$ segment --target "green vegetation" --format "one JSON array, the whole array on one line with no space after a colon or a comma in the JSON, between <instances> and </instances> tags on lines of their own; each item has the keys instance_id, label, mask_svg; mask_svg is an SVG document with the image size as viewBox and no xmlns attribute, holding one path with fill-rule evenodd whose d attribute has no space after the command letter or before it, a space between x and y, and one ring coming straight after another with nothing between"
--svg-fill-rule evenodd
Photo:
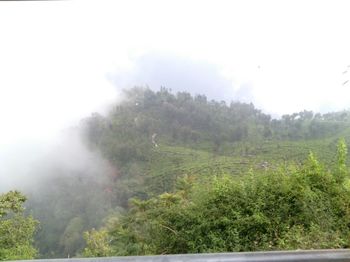
<instances>
[{"instance_id":1,"label":"green vegetation","mask_svg":"<svg viewBox=\"0 0 350 262\"><path fill-rule=\"evenodd\" d=\"M47 181L40 181L38 191L31 194L28 206L42 225L35 238L41 257L95 256L203 252L292 249L297 248L332 248L349 246L349 191L347 147L344 140L350 141L350 112L346 111L322 114L306 111L284 116L277 120L255 108L252 104L209 101L202 95L192 96L184 91L176 94L162 87L157 93L147 88L136 88L125 91L125 101L114 106L106 117L96 113L83 120L77 129L81 132L83 141L90 150L101 155L111 166L105 170L101 167L92 170L65 170L59 166L45 169L42 173L49 173ZM340 137L345 139L337 146Z\"/></svg>"},{"instance_id":2,"label":"green vegetation","mask_svg":"<svg viewBox=\"0 0 350 262\"><path fill-rule=\"evenodd\" d=\"M27 199L20 193L16 191L12 191L0 195L0 260L30 259L35 257L37 254L37 250L33 246L33 236L38 222L30 216L25 216L23 213L23 204Z\"/></svg>"},{"instance_id":3,"label":"green vegetation","mask_svg":"<svg viewBox=\"0 0 350 262\"><path fill-rule=\"evenodd\" d=\"M338 164L335 170L326 170L311 153L305 163L299 167L294 166L259 175L252 173L240 178L229 176L216 176L204 182L194 183L186 176L178 180L178 189L173 193L165 193L147 200L131 199L129 212L109 220L104 228L86 234L87 244L84 255L134 255L245 251L324 248L337 248L348 247L350 243L349 227L350 217L350 177L344 166L346 151L344 142L340 142L338 148ZM104 245L98 246L94 245L92 239Z\"/></svg>"},{"instance_id":4,"label":"green vegetation","mask_svg":"<svg viewBox=\"0 0 350 262\"><path fill-rule=\"evenodd\" d=\"M214 175L221 173L240 175L252 169L259 172L292 162L301 163L311 150L326 164L334 165L334 155L337 140L341 137L350 137L350 112L330 113L323 115L305 111L291 115L284 115L281 120L274 120L269 116L254 108L252 104L233 102L229 105L224 102L208 101L205 96L198 95L194 97L184 92L175 95L163 87L157 92L142 88L135 88L125 92L126 100L112 109L109 115L105 117L95 114L82 122L85 140L91 149L100 151L109 162L118 169L118 178L115 183L116 205L127 208L129 199L133 197L147 198L156 194L172 191L177 177L187 174Z\"/></svg>"}]
</instances>

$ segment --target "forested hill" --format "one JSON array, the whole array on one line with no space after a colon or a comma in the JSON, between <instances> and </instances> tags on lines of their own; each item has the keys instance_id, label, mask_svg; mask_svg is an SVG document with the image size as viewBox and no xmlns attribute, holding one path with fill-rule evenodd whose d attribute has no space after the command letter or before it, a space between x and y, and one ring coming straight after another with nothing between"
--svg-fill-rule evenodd
<instances>
[{"instance_id":1,"label":"forested hill","mask_svg":"<svg viewBox=\"0 0 350 262\"><path fill-rule=\"evenodd\" d=\"M230 156L234 155L245 156L264 152L268 155L277 151L281 153L280 147L286 144L304 148L306 143L319 143L331 146L338 137L347 137L350 125L350 112L346 111L323 114L306 111L283 116L279 119L274 119L269 115L263 113L252 104L237 102L232 102L228 105L224 102L210 101L203 95L192 96L184 91L173 95L169 90L162 88L157 93L147 88L135 88L125 91L125 102L116 105L106 117L96 114L82 121L82 127L85 133L85 140L91 149L99 149L116 167L122 167L134 161L148 161L152 154L167 146L198 150L220 156L226 155ZM282 151L281 157L285 153L292 160L286 151ZM276 146L276 149L264 147Z\"/></svg>"},{"instance_id":2,"label":"forested hill","mask_svg":"<svg viewBox=\"0 0 350 262\"><path fill-rule=\"evenodd\" d=\"M220 151L222 144L243 141L257 142L265 140L287 140L291 141L317 139L338 135L350 126L350 112L346 111L323 114L315 114L311 111L304 111L288 115L283 115L280 120L272 119L270 115L266 114L255 108L253 104L249 104L238 102L232 102L228 105L223 101L208 101L205 95L192 96L184 91L173 95L169 90L162 88L157 93L147 88L134 88L125 92L126 98L124 102L115 106L106 118L96 113L84 121L87 132L87 140L90 146L103 150L109 158L119 158L119 151L123 151L124 158L143 158L145 154L142 150L138 152L131 152L137 149L147 148L152 141L152 136L156 136L155 140L166 144L183 145L187 147Z\"/></svg>"},{"instance_id":3,"label":"forested hill","mask_svg":"<svg viewBox=\"0 0 350 262\"><path fill-rule=\"evenodd\" d=\"M119 202L125 206L129 198L136 192L140 195L147 194L145 187L156 188L156 192L171 190L175 178L182 174L202 171L216 173L211 169L216 168L226 172L238 174L243 170L248 170L252 168L271 166L276 163L304 160L311 149L322 159L331 164L337 138L350 136L350 111L345 111L323 114L306 111L283 116L279 119L274 119L269 115L256 108L250 103L232 102L228 105L223 101L210 101L203 95L193 96L185 91L174 94L170 90L163 88L156 92L146 88L137 87L125 91L125 98L123 102L114 106L106 117L96 114L82 121L82 126L85 136L85 141L92 150L98 150L118 169L119 181L116 185ZM134 185L131 194L129 187L120 182L124 178ZM123 193L128 190L128 194Z\"/></svg>"},{"instance_id":4,"label":"forested hill","mask_svg":"<svg viewBox=\"0 0 350 262\"><path fill-rule=\"evenodd\" d=\"M67 172L58 168L46 171L54 173L54 183L48 180L32 199L30 205L41 224L36 242L42 257L63 257L81 254L84 246L83 232L95 228L99 228L107 218L124 212L130 209L130 199L136 197L145 200L163 193L176 191L179 179L186 178L206 179L214 176L227 175L240 177L253 170L256 174L276 170L291 163L302 164L311 150L327 164L334 165L336 146L339 137L350 138L350 112L346 111L324 114L304 111L276 119L249 104L238 102L210 101L203 95L193 96L185 92L174 94L170 90L163 88L156 92L149 89L139 87L124 91L124 101L113 106L109 113L105 116L96 113L81 121L80 128L84 142L91 151L100 153L111 164L113 172L109 173L108 180L99 180L94 178L102 176L103 170L95 171L87 176L84 172L68 171L74 174L65 175Z\"/></svg>"}]
</instances>

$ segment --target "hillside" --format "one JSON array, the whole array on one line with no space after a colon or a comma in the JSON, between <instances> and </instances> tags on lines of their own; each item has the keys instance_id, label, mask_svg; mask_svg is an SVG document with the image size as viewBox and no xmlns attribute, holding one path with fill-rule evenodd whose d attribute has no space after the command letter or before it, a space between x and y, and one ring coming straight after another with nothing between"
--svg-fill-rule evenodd
<instances>
[{"instance_id":1,"label":"hillside","mask_svg":"<svg viewBox=\"0 0 350 262\"><path fill-rule=\"evenodd\" d=\"M144 200L157 196L165 192L175 192L178 180L185 177L191 177L197 180L203 180L222 175L237 176L241 177L250 172L257 174L265 174L293 164L302 165L311 150L330 169L335 163L336 144L339 138L343 137L349 141L350 137L350 112L346 111L324 114L316 114L306 111L284 116L277 120L255 108L252 104L233 102L228 105L224 102L210 101L203 95L192 96L185 92L174 94L169 90L162 88L157 92L144 88L136 88L125 91L125 100L112 108L108 115L103 116L96 113L82 121L79 127L84 142L92 152L99 152L111 164L113 171L105 181L92 178L103 175L97 170L92 177L84 177L84 173L79 174L76 179L64 175L64 170L49 170L45 172L56 172L54 183L47 181L51 187L49 191L45 190L36 194L30 205L35 215L41 222L41 229L37 237L37 244L43 257L73 256L81 253L84 246L83 232L92 228L99 228L103 223L103 218L122 213L130 209L130 199L135 197Z\"/></svg>"},{"instance_id":2,"label":"hillside","mask_svg":"<svg viewBox=\"0 0 350 262\"><path fill-rule=\"evenodd\" d=\"M235 175L243 174L250 169L263 170L292 162L301 162L311 150L324 162L331 164L334 159L334 154L337 140L341 137L350 138L350 112L346 111L326 114L322 115L307 111L284 116L279 120L273 119L268 115L263 113L252 105L233 101L229 106L225 102L207 101L207 97L199 95L194 97L187 93L172 94L170 90L163 88L157 92L142 88L135 88L126 92L126 101L115 106L107 117L96 114L83 121L86 142L92 150L100 150L103 154L119 171L119 181L125 178L133 184L134 193L130 193L120 204L127 206L127 200L135 194L139 195L151 193L159 193L171 190L176 177L186 174L208 174L227 173Z\"/></svg>"}]
</instances>

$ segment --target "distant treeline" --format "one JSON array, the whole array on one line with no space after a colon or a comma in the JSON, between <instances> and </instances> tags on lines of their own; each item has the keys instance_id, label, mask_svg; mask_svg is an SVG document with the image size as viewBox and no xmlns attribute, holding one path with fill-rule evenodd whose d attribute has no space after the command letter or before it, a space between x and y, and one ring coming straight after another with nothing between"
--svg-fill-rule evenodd
<instances>
[{"instance_id":1,"label":"distant treeline","mask_svg":"<svg viewBox=\"0 0 350 262\"><path fill-rule=\"evenodd\" d=\"M122 103L115 106L106 118L96 113L83 121L85 128L88 142L91 146L99 148L116 159L122 150L121 160L144 157L143 148L150 144L152 135L157 133L157 139L168 143L183 144L187 146L200 147L203 143L208 144L215 149L226 142L249 141L258 141L263 139L284 140L316 139L337 134L350 126L350 111L346 111L323 114L306 111L283 116L279 119L275 119L255 108L252 103L231 102L228 106L225 101L218 102L213 100L208 101L205 95L193 96L185 91L174 94L169 90L163 87L157 93L147 88L135 88L125 91L126 100ZM129 145L130 141L134 141L133 145ZM126 141L122 145L120 141ZM114 143L110 141L119 141Z\"/></svg>"}]
</instances>

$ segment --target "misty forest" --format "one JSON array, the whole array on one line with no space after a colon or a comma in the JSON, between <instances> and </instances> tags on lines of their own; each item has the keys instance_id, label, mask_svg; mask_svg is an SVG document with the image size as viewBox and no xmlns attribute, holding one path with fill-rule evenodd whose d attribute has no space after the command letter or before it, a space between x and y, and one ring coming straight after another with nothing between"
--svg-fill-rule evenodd
<instances>
[{"instance_id":1,"label":"misty forest","mask_svg":"<svg viewBox=\"0 0 350 262\"><path fill-rule=\"evenodd\" d=\"M175 92L163 87L156 91L143 86L124 90L123 100L111 106L107 115L95 113L65 131L67 137L75 137L69 146L82 148L79 161L67 165L68 158L55 161L55 155L33 168L36 180L27 188L4 192L0 196L0 260L67 257L89 257L164 254L244 251L344 248L350 247L350 179L347 143L350 139L350 110L323 114L310 111L304 111L276 118L264 113L253 105L236 101L231 102L208 100L205 95L195 95L185 92Z\"/></svg>"}]
</instances>

